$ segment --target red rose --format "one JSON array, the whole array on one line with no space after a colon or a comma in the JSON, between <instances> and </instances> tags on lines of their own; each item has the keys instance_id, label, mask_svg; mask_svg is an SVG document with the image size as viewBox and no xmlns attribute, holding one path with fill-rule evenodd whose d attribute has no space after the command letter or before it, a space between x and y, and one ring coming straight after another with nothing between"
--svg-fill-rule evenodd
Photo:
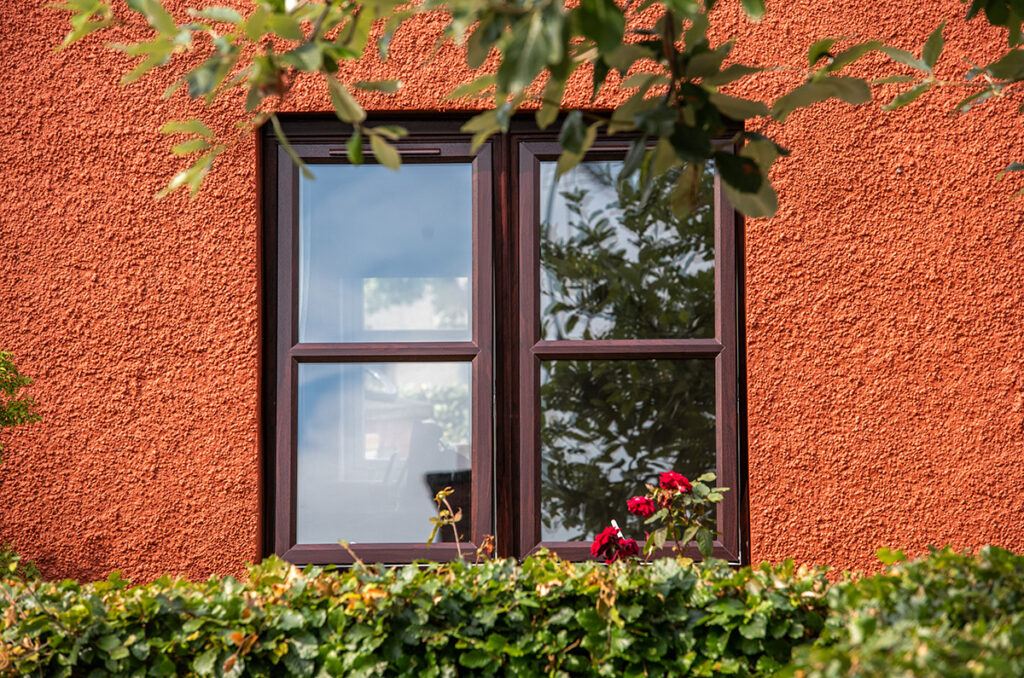
<instances>
[{"instance_id":1,"label":"red rose","mask_svg":"<svg viewBox=\"0 0 1024 678\"><path fill-rule=\"evenodd\" d=\"M677 490L681 493L686 493L690 492L692 488L690 483L686 477L674 471L660 473L660 487L664 489Z\"/></svg>"},{"instance_id":2,"label":"red rose","mask_svg":"<svg viewBox=\"0 0 1024 678\"><path fill-rule=\"evenodd\" d=\"M619 559L625 559L639 556L640 552L640 548L635 539L625 539L619 542L617 551L609 562Z\"/></svg>"},{"instance_id":3,"label":"red rose","mask_svg":"<svg viewBox=\"0 0 1024 678\"><path fill-rule=\"evenodd\" d=\"M655 511L655 506L653 501L648 497L635 496L627 501L627 508L630 513L646 518L650 517Z\"/></svg>"},{"instance_id":4,"label":"red rose","mask_svg":"<svg viewBox=\"0 0 1024 678\"><path fill-rule=\"evenodd\" d=\"M609 526L602 531L595 539L591 547L591 552L593 557L600 557L613 558L618 549L620 540L619 541L618 531L615 527Z\"/></svg>"}]
</instances>

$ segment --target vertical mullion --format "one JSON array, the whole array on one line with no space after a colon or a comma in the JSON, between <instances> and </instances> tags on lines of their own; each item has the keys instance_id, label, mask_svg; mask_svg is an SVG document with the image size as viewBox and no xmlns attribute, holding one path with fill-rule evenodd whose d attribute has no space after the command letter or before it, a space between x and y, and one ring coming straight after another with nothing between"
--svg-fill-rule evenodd
<instances>
[{"instance_id":1,"label":"vertical mullion","mask_svg":"<svg viewBox=\"0 0 1024 678\"><path fill-rule=\"evenodd\" d=\"M730 561L746 557L739 550L739 499L741 491L738 472L737 369L737 278L735 212L725 196L720 176L716 171L714 204L715 212L715 283L716 337L722 345L722 350L715 361L717 475L719 484L732 489L718 506L718 529L721 534L721 543L729 555Z\"/></svg>"},{"instance_id":2,"label":"vertical mullion","mask_svg":"<svg viewBox=\"0 0 1024 678\"><path fill-rule=\"evenodd\" d=\"M496 236L493 243L495 328L494 347L495 373L495 467L494 478L496 497L495 533L497 554L502 557L517 556L520 503L518 482L520 469L519 438L518 361L518 310L519 306L517 264L519 236L515 199L519 178L514 169L513 146L506 135L496 139L494 148L496 169L493 187L496 198L493 213Z\"/></svg>"},{"instance_id":3,"label":"vertical mullion","mask_svg":"<svg viewBox=\"0 0 1024 678\"><path fill-rule=\"evenodd\" d=\"M493 454L493 357L492 344L493 320L492 269L493 156L491 144L486 144L473 161L472 186L474 207L472 237L472 299L470 312L473 319L473 338L480 350L472 362L471 439L471 491L472 513L471 538L474 543L481 544L485 534L492 530L493 492L492 462Z\"/></svg>"},{"instance_id":4,"label":"vertical mullion","mask_svg":"<svg viewBox=\"0 0 1024 678\"><path fill-rule=\"evenodd\" d=\"M276 495L275 500L275 550L279 555L287 552L296 542L296 443L295 428L297 368L288 353L296 339L295 319L296 245L298 234L298 203L299 197L298 174L291 160L281 148L277 150L277 186L279 193L277 217L278 232L277 249L277 349L275 377L278 396L275 456Z\"/></svg>"},{"instance_id":5,"label":"vertical mullion","mask_svg":"<svg viewBox=\"0 0 1024 678\"><path fill-rule=\"evenodd\" d=\"M519 405L520 409L519 444L520 470L519 488L520 504L519 557L525 556L541 539L540 512L539 379L539 359L534 356L531 349L539 339L538 315L539 249L537 217L539 209L539 158L523 143L517 148L518 164L518 228L521 238L518 249L519 271Z\"/></svg>"}]
</instances>

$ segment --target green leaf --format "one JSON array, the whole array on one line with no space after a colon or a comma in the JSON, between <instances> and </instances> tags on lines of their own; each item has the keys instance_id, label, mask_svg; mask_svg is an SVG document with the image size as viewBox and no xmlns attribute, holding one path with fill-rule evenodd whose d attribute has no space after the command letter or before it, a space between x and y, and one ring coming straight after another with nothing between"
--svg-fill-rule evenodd
<instances>
[{"instance_id":1,"label":"green leaf","mask_svg":"<svg viewBox=\"0 0 1024 678\"><path fill-rule=\"evenodd\" d=\"M892 550L886 547L876 550L876 555L880 562L886 565L891 565L906 560L906 556L904 552L900 550Z\"/></svg>"},{"instance_id":2,"label":"green leaf","mask_svg":"<svg viewBox=\"0 0 1024 678\"><path fill-rule=\"evenodd\" d=\"M698 549L705 559L710 558L713 552L713 539L710 531L706 529L701 529L696 533L696 538Z\"/></svg>"},{"instance_id":3,"label":"green leaf","mask_svg":"<svg viewBox=\"0 0 1024 678\"><path fill-rule=\"evenodd\" d=\"M927 65L930 71L935 66L942 51L944 46L944 41L943 32L946 22L944 19L935 30L929 36L923 48L922 55L922 61Z\"/></svg>"},{"instance_id":4,"label":"green leaf","mask_svg":"<svg viewBox=\"0 0 1024 678\"><path fill-rule=\"evenodd\" d=\"M488 652L497 654L503 650L508 644L507 638L499 634L493 633L488 636L485 647Z\"/></svg>"},{"instance_id":5,"label":"green leaf","mask_svg":"<svg viewBox=\"0 0 1024 678\"><path fill-rule=\"evenodd\" d=\"M222 59L217 54L208 59L202 64L188 73L186 79L190 98L197 98L207 95L215 89L221 78L220 72Z\"/></svg>"},{"instance_id":6,"label":"green leaf","mask_svg":"<svg viewBox=\"0 0 1024 678\"><path fill-rule=\"evenodd\" d=\"M579 110L573 110L565 119L562 125L559 136L559 141L563 149L570 152L581 156L585 151L583 148L588 129L584 126L582 114Z\"/></svg>"},{"instance_id":7,"label":"green leaf","mask_svg":"<svg viewBox=\"0 0 1024 678\"><path fill-rule=\"evenodd\" d=\"M759 191L754 194L741 192L725 182L724 187L726 196L733 207L748 217L772 217L778 209L778 202L776 194L769 181L764 181Z\"/></svg>"},{"instance_id":8,"label":"green leaf","mask_svg":"<svg viewBox=\"0 0 1024 678\"><path fill-rule=\"evenodd\" d=\"M302 627L305 622L304 618L301 613L296 610L287 608L282 611L277 623L277 627L283 630L288 631Z\"/></svg>"},{"instance_id":9,"label":"green leaf","mask_svg":"<svg viewBox=\"0 0 1024 678\"><path fill-rule=\"evenodd\" d=\"M852 104L864 103L870 100L871 95L869 86L864 80L842 76L829 76L823 79L811 81L799 86L776 101L772 109L772 114L778 121L782 122L794 111L834 97Z\"/></svg>"},{"instance_id":10,"label":"green leaf","mask_svg":"<svg viewBox=\"0 0 1024 678\"><path fill-rule=\"evenodd\" d=\"M584 630L589 633L594 633L603 630L608 627L608 622L600 616L596 610L592 607L587 607L578 611L575 615L575 619Z\"/></svg>"},{"instance_id":11,"label":"green leaf","mask_svg":"<svg viewBox=\"0 0 1024 678\"><path fill-rule=\"evenodd\" d=\"M677 124L669 139L680 158L684 161L691 162L702 162L711 156L711 141L706 132L699 129Z\"/></svg>"},{"instance_id":12,"label":"green leaf","mask_svg":"<svg viewBox=\"0 0 1024 678\"><path fill-rule=\"evenodd\" d=\"M656 58L652 51L645 47L631 43L622 43L614 51L605 56L605 60L608 65L617 70L624 75L628 72L634 63L645 58L650 59Z\"/></svg>"},{"instance_id":13,"label":"green leaf","mask_svg":"<svg viewBox=\"0 0 1024 678\"><path fill-rule=\"evenodd\" d=\"M346 141L346 150L348 161L354 165L358 165L362 164L364 160L362 144L362 135L357 128L353 135Z\"/></svg>"},{"instance_id":14,"label":"green leaf","mask_svg":"<svg viewBox=\"0 0 1024 678\"><path fill-rule=\"evenodd\" d=\"M554 123L558 116L565 87L565 81L550 77L545 85L542 95L542 105L536 112L535 116L537 125L542 130Z\"/></svg>"},{"instance_id":15,"label":"green leaf","mask_svg":"<svg viewBox=\"0 0 1024 678\"><path fill-rule=\"evenodd\" d=\"M766 116L770 115L770 110L761 102L734 97L715 92L709 93L709 99L720 111L733 120L742 121L750 118Z\"/></svg>"},{"instance_id":16,"label":"green leaf","mask_svg":"<svg viewBox=\"0 0 1024 678\"><path fill-rule=\"evenodd\" d=\"M222 6L212 6L196 11L192 10L190 13L196 16L214 21L222 21L237 25L243 21L243 18L239 12L233 8Z\"/></svg>"},{"instance_id":17,"label":"green leaf","mask_svg":"<svg viewBox=\"0 0 1024 678\"><path fill-rule=\"evenodd\" d=\"M292 50L281 55L281 61L286 64L292 66L297 69L308 72L316 72L323 66L323 53L318 45L311 43L305 43Z\"/></svg>"},{"instance_id":18,"label":"green leaf","mask_svg":"<svg viewBox=\"0 0 1024 678\"><path fill-rule=\"evenodd\" d=\"M838 38L826 38L817 41L812 44L808 50L808 64L813 69L819 60L825 57Z\"/></svg>"},{"instance_id":19,"label":"green leaf","mask_svg":"<svg viewBox=\"0 0 1024 678\"><path fill-rule=\"evenodd\" d=\"M752 639L763 639L766 635L767 619L762 613L755 613L749 622L740 626L738 630L741 635L745 638Z\"/></svg>"},{"instance_id":20,"label":"green leaf","mask_svg":"<svg viewBox=\"0 0 1024 678\"><path fill-rule=\"evenodd\" d=\"M912 76L900 75L893 75L871 81L870 85L876 85L900 83L917 82L919 79Z\"/></svg>"},{"instance_id":21,"label":"green leaf","mask_svg":"<svg viewBox=\"0 0 1024 678\"><path fill-rule=\"evenodd\" d=\"M486 651L479 649L474 649L462 653L459 657L459 664L469 668L482 668L492 662L492 658Z\"/></svg>"},{"instance_id":22,"label":"green leaf","mask_svg":"<svg viewBox=\"0 0 1024 678\"><path fill-rule=\"evenodd\" d=\"M882 43L875 41L871 41L852 46L836 55L833 59L831 63L826 66L827 72L837 72L847 65L856 61L869 52L876 51L882 47Z\"/></svg>"},{"instance_id":23,"label":"green leaf","mask_svg":"<svg viewBox=\"0 0 1024 678\"><path fill-rule=\"evenodd\" d=\"M1024 163L1018 162L1012 162L1003 170L997 174L997 179L1003 179L1007 173L1011 172L1015 172L1024 171Z\"/></svg>"},{"instance_id":24,"label":"green leaf","mask_svg":"<svg viewBox=\"0 0 1024 678\"><path fill-rule=\"evenodd\" d=\"M449 92L444 98L449 100L476 95L490 88L493 88L495 83L495 77L491 74L480 77L463 84Z\"/></svg>"},{"instance_id":25,"label":"green leaf","mask_svg":"<svg viewBox=\"0 0 1024 678\"><path fill-rule=\"evenodd\" d=\"M887 104L882 107L883 110L894 110L912 102L933 87L935 83L930 81L925 81L896 96Z\"/></svg>"},{"instance_id":26,"label":"green leaf","mask_svg":"<svg viewBox=\"0 0 1024 678\"><path fill-rule=\"evenodd\" d=\"M741 0L741 2L743 9L749 18L754 21L759 21L763 16L765 12L765 6L763 0Z\"/></svg>"},{"instance_id":27,"label":"green leaf","mask_svg":"<svg viewBox=\"0 0 1024 678\"><path fill-rule=\"evenodd\" d=\"M468 133L476 133L492 129L496 131L501 129L497 124L496 119L497 112L494 110L489 110L478 114L462 125L461 131Z\"/></svg>"},{"instance_id":28,"label":"green leaf","mask_svg":"<svg viewBox=\"0 0 1024 678\"><path fill-rule=\"evenodd\" d=\"M266 25L269 30L278 36L286 40L301 41L305 38L300 25L291 15L275 13L266 17Z\"/></svg>"},{"instance_id":29,"label":"green leaf","mask_svg":"<svg viewBox=\"0 0 1024 678\"><path fill-rule=\"evenodd\" d=\"M738 64L731 64L716 74L703 78L702 83L705 87L719 87L730 83L750 75L762 72L764 68Z\"/></svg>"},{"instance_id":30,"label":"green leaf","mask_svg":"<svg viewBox=\"0 0 1024 678\"><path fill-rule=\"evenodd\" d=\"M104 635L97 639L96 644L99 648L109 653L111 651L116 648L121 646L120 638L116 635L110 634L112 635Z\"/></svg>"},{"instance_id":31,"label":"green leaf","mask_svg":"<svg viewBox=\"0 0 1024 678\"><path fill-rule=\"evenodd\" d=\"M199 120L194 118L186 120L173 120L166 123L161 127L160 132L165 135L181 133L195 134L210 139L214 136L212 131L209 127Z\"/></svg>"},{"instance_id":32,"label":"green leaf","mask_svg":"<svg viewBox=\"0 0 1024 678\"><path fill-rule=\"evenodd\" d=\"M210 649L200 655L193 663L193 669L199 676L206 676L214 674L217 658L217 651L214 649Z\"/></svg>"},{"instance_id":33,"label":"green leaf","mask_svg":"<svg viewBox=\"0 0 1024 678\"><path fill-rule=\"evenodd\" d=\"M987 18L990 24L994 26L1004 26L1009 18L1009 9L1004 0L989 0L984 9Z\"/></svg>"},{"instance_id":34,"label":"green leaf","mask_svg":"<svg viewBox=\"0 0 1024 678\"><path fill-rule=\"evenodd\" d=\"M372 128L372 132L379 134L386 139L393 141L399 140L408 136L408 131L406 128L396 125L379 125Z\"/></svg>"},{"instance_id":35,"label":"green leaf","mask_svg":"<svg viewBox=\"0 0 1024 678\"><path fill-rule=\"evenodd\" d=\"M985 68L993 77L1000 79L1011 79L1020 78L1024 73L1024 50L1020 49L1015 49L1009 51L1000 59L987 65Z\"/></svg>"},{"instance_id":36,"label":"green leaf","mask_svg":"<svg viewBox=\"0 0 1024 678\"><path fill-rule=\"evenodd\" d=\"M401 158L397 149L378 134L371 134L370 139L371 149L375 157L380 164L388 168L396 171L400 168L401 162Z\"/></svg>"},{"instance_id":37,"label":"green leaf","mask_svg":"<svg viewBox=\"0 0 1024 678\"><path fill-rule=\"evenodd\" d=\"M904 50L883 45L878 49L897 62L904 64L921 71L926 72L930 72L930 67L925 63L908 52Z\"/></svg>"},{"instance_id":38,"label":"green leaf","mask_svg":"<svg viewBox=\"0 0 1024 678\"><path fill-rule=\"evenodd\" d=\"M716 152L713 157L723 180L738 191L745 193L755 193L760 190L764 180L758 165L753 159L724 152ZM695 488L703 486L700 483L694 483Z\"/></svg>"},{"instance_id":39,"label":"green leaf","mask_svg":"<svg viewBox=\"0 0 1024 678\"><path fill-rule=\"evenodd\" d=\"M356 124L363 122L366 118L366 112L354 98L344 84L332 77L328 77L327 82L332 104L338 118L344 122Z\"/></svg>"},{"instance_id":40,"label":"green leaf","mask_svg":"<svg viewBox=\"0 0 1024 678\"><path fill-rule=\"evenodd\" d=\"M711 50L695 54L688 61L685 72L685 78L689 80L708 77L720 72L721 65L726 55L725 51Z\"/></svg>"},{"instance_id":41,"label":"green leaf","mask_svg":"<svg viewBox=\"0 0 1024 678\"><path fill-rule=\"evenodd\" d=\"M205 150L210 146L209 142L205 139L196 138L187 140L174 145L171 150L174 155L182 156Z\"/></svg>"},{"instance_id":42,"label":"green leaf","mask_svg":"<svg viewBox=\"0 0 1024 678\"><path fill-rule=\"evenodd\" d=\"M293 162L297 166L304 177L311 180L315 178L312 172L290 144L284 132L277 115L271 114L270 119L275 137L282 148Z\"/></svg>"},{"instance_id":43,"label":"green leaf","mask_svg":"<svg viewBox=\"0 0 1024 678\"><path fill-rule=\"evenodd\" d=\"M176 23L172 17L158 0L143 0L140 4L140 10L154 29L159 33L172 36L178 33L178 29Z\"/></svg>"},{"instance_id":44,"label":"green leaf","mask_svg":"<svg viewBox=\"0 0 1024 678\"><path fill-rule=\"evenodd\" d=\"M579 24L580 30L584 36L594 41L600 54L612 54L622 43L625 27L625 18L621 10L613 0L581 0L575 14Z\"/></svg>"},{"instance_id":45,"label":"green leaf","mask_svg":"<svg viewBox=\"0 0 1024 678\"><path fill-rule=\"evenodd\" d=\"M390 94L398 91L402 85L401 81L394 79L385 79L383 80L361 81L351 83L352 86L365 91L377 91Z\"/></svg>"}]
</instances>

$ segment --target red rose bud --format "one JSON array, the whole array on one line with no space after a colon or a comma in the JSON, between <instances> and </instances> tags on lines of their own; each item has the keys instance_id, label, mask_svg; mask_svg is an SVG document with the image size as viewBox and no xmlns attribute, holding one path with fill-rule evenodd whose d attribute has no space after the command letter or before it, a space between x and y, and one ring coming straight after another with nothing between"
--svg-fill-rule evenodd
<instances>
[{"instance_id":1,"label":"red rose bud","mask_svg":"<svg viewBox=\"0 0 1024 678\"><path fill-rule=\"evenodd\" d=\"M611 557L613 558L619 547L619 538L617 528L610 526L602 531L595 539L591 547L591 552L593 557Z\"/></svg>"},{"instance_id":2,"label":"red rose bud","mask_svg":"<svg viewBox=\"0 0 1024 678\"><path fill-rule=\"evenodd\" d=\"M686 477L674 471L660 473L660 487L664 489L675 489L682 493L687 493L691 491L692 487L690 483Z\"/></svg>"},{"instance_id":3,"label":"red rose bud","mask_svg":"<svg viewBox=\"0 0 1024 678\"><path fill-rule=\"evenodd\" d=\"M649 497L635 496L627 501L627 508L630 513L646 518L650 517L655 511L655 506L653 501Z\"/></svg>"}]
</instances>

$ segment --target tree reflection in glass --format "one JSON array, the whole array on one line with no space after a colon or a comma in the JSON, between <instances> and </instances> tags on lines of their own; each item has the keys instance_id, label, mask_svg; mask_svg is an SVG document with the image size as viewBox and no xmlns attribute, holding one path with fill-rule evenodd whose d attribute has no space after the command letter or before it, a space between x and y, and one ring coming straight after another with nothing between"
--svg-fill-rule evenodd
<instances>
[{"instance_id":1,"label":"tree reflection in glass","mask_svg":"<svg viewBox=\"0 0 1024 678\"><path fill-rule=\"evenodd\" d=\"M642 187L636 181L616 182L620 162L587 162L555 181L554 163L542 163L541 306L541 338L550 340L569 339L603 340L614 339L691 338L714 337L714 241L713 168L708 168L700 181L698 205L684 219L673 216L667 196L671 179ZM691 478L715 467L715 398L714 363L710 360L554 360L541 363L542 453L542 538L547 541L587 540L615 519L631 537L643 538L642 520L626 513L626 499L642 492L644 482L655 482L660 471L676 470Z\"/></svg>"}]
</instances>

